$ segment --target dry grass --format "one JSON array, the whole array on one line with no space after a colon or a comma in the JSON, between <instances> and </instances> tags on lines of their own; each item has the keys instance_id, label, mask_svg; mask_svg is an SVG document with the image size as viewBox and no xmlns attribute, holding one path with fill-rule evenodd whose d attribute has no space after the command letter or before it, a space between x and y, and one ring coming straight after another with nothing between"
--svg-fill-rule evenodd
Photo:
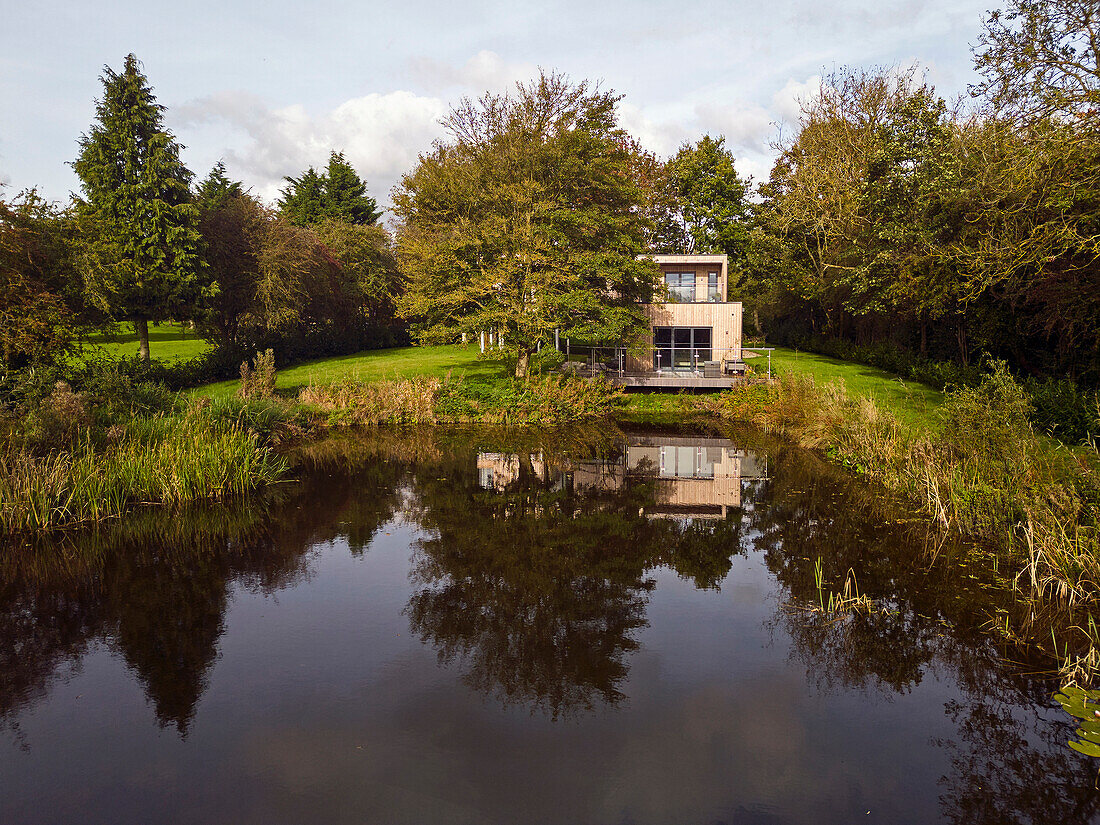
<instances>
[{"instance_id":1,"label":"dry grass","mask_svg":"<svg viewBox=\"0 0 1100 825\"><path fill-rule=\"evenodd\" d=\"M708 402L710 411L725 418L748 421L829 456L899 492L922 509L943 529L982 539L999 548L1018 569L1017 585L1037 600L1055 600L1070 606L1100 598L1100 459L1094 454L1069 453L1036 436L1029 423L1025 394L1005 371L995 373L981 386L949 394L939 414L939 430L915 433L881 410L872 399L850 397L841 381L818 387L809 376L788 376L768 384L747 384Z\"/></svg>"}]
</instances>

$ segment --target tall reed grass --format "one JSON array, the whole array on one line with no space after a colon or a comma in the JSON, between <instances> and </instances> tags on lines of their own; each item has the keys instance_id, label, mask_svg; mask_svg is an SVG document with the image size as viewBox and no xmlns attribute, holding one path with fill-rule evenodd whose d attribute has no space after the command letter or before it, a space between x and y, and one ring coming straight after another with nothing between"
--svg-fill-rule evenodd
<instances>
[{"instance_id":1,"label":"tall reed grass","mask_svg":"<svg viewBox=\"0 0 1100 825\"><path fill-rule=\"evenodd\" d=\"M328 422L334 425L406 425L452 423L475 423L497 425L554 425L585 421L609 416L622 402L621 392L603 381L549 375L522 382L505 381L488 384L472 384L460 379L420 377L371 382L347 382L307 388L298 396L300 403L327 416Z\"/></svg>"},{"instance_id":2,"label":"tall reed grass","mask_svg":"<svg viewBox=\"0 0 1100 825\"><path fill-rule=\"evenodd\" d=\"M939 412L939 429L920 433L903 426L868 398L851 398L841 381L815 387L811 377L791 375L770 383L743 385L706 403L711 412L729 420L747 420L809 448L816 449L899 492L921 508L943 528L985 540L1007 553L1015 564L1018 585L1037 599L1055 599L1070 606L1100 599L1100 459L1095 448L1071 450L1036 435L1029 421L1029 402L1023 390L1002 367L977 386L952 391Z\"/></svg>"},{"instance_id":3,"label":"tall reed grass","mask_svg":"<svg viewBox=\"0 0 1100 825\"><path fill-rule=\"evenodd\" d=\"M202 499L241 495L286 473L287 462L258 441L258 435L238 427L221 427L203 415L136 418L117 443L99 447L89 437L69 450L58 450L38 455L9 446L0 456L0 529L7 532L43 531L116 517L137 504L175 504Z\"/></svg>"}]
</instances>

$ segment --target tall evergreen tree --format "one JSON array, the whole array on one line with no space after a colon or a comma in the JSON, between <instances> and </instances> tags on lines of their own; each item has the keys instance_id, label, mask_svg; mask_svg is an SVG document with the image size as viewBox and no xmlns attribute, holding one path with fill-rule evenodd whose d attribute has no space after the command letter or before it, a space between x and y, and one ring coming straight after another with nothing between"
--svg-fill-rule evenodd
<instances>
[{"instance_id":1,"label":"tall evergreen tree","mask_svg":"<svg viewBox=\"0 0 1100 825\"><path fill-rule=\"evenodd\" d=\"M84 197L77 206L91 243L85 274L89 295L114 317L130 319L138 336L141 359L149 359L148 321L191 315L203 291L196 210L191 202L189 186L192 176L179 157L181 147L162 123L163 106L158 104L134 54L127 55L121 74L105 65L102 79L104 94L96 106L97 121L81 139L79 156L72 165L81 181Z\"/></svg>"},{"instance_id":2,"label":"tall evergreen tree","mask_svg":"<svg viewBox=\"0 0 1100 825\"><path fill-rule=\"evenodd\" d=\"M207 177L197 186L195 193L195 200L200 212L208 212L220 208L233 198L242 196L244 192L243 184L237 181L233 181L228 177L224 162L219 160L211 170Z\"/></svg>"},{"instance_id":3,"label":"tall evergreen tree","mask_svg":"<svg viewBox=\"0 0 1100 825\"><path fill-rule=\"evenodd\" d=\"M328 220L332 220L359 225L374 225L381 215L374 198L367 195L366 184L347 161L342 153L332 152L326 171L319 173L311 166L298 177L286 177L289 186L282 191L278 206L284 217L299 226L310 226Z\"/></svg>"}]
</instances>

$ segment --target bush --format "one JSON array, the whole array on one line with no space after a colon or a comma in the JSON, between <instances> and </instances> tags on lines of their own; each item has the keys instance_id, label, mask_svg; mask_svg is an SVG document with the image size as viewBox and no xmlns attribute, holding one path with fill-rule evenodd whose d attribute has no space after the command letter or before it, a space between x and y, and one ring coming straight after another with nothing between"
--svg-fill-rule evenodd
<instances>
[{"instance_id":1,"label":"bush","mask_svg":"<svg viewBox=\"0 0 1100 825\"><path fill-rule=\"evenodd\" d=\"M529 366L530 370L533 375L538 375L551 373L557 371L565 362L565 355L558 350L547 346L531 356Z\"/></svg>"},{"instance_id":2,"label":"bush","mask_svg":"<svg viewBox=\"0 0 1100 825\"><path fill-rule=\"evenodd\" d=\"M250 399L268 399L273 396L276 382L276 375L274 354L272 349L267 349L264 353L257 352L251 366L247 360L242 362L240 366L240 385L238 393L241 398Z\"/></svg>"}]
</instances>

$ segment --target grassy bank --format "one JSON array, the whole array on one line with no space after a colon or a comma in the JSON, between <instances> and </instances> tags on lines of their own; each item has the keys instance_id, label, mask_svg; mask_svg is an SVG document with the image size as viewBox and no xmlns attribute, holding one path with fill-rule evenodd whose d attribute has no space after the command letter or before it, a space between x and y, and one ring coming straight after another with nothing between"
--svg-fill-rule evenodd
<instances>
[{"instance_id":1,"label":"grassy bank","mask_svg":"<svg viewBox=\"0 0 1100 825\"><path fill-rule=\"evenodd\" d=\"M480 359L477 347L431 346L427 347L407 347L366 351L346 356L340 356L313 361L280 371L276 380L276 390L282 394L293 395L307 387L352 383L365 383L404 378L442 378L449 374L475 382L492 382L507 376L505 365L498 361ZM237 392L238 381L232 380L206 385L195 390L196 395L214 398L231 396Z\"/></svg>"},{"instance_id":2,"label":"grassy bank","mask_svg":"<svg viewBox=\"0 0 1100 825\"><path fill-rule=\"evenodd\" d=\"M778 348L772 353L772 367L774 375L803 375L812 378L816 385L823 386L829 382L842 381L850 395L873 399L878 407L896 418L900 423L914 428L929 429L936 425L935 412L944 402L944 394L924 384L906 379L880 369L816 354ZM766 367L766 357L761 357L747 361L759 375Z\"/></svg>"},{"instance_id":3,"label":"grassy bank","mask_svg":"<svg viewBox=\"0 0 1100 825\"><path fill-rule=\"evenodd\" d=\"M1055 600L1071 606L1100 600L1100 459L1094 446L1086 450L1070 450L1035 433L1029 422L1029 403L1023 389L1001 368L979 386L950 392L933 417L934 426L915 429L905 425L870 397L850 393L842 382L819 384L806 375L789 375L771 384L744 385L705 403L713 414L729 421L748 421L822 453L904 495L945 530L981 539L999 549L1023 590L1039 601Z\"/></svg>"}]
</instances>

